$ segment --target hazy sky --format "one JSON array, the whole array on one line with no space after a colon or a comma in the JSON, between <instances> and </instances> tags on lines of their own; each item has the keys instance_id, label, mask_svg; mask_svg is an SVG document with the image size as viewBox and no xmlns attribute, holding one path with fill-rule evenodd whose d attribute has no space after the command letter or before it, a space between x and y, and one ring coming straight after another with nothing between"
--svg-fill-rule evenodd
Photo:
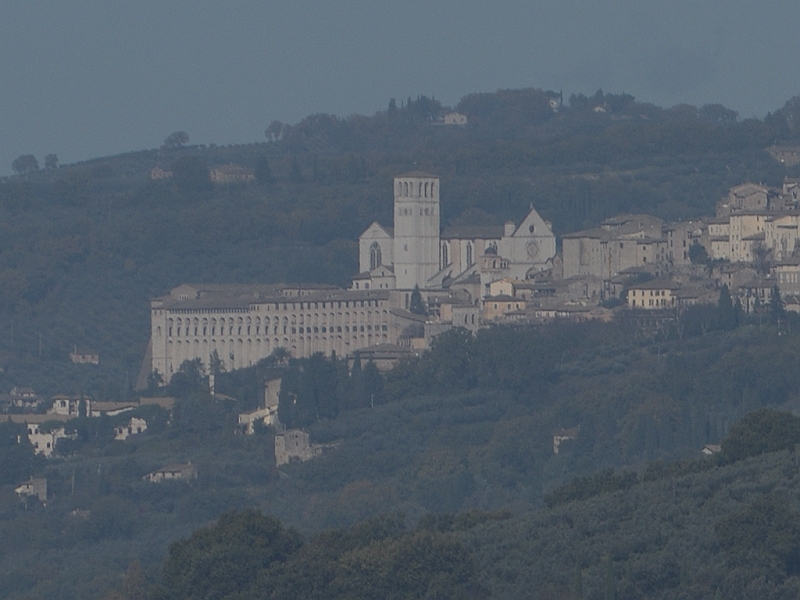
<instances>
[{"instance_id":1,"label":"hazy sky","mask_svg":"<svg viewBox=\"0 0 800 600\"><path fill-rule=\"evenodd\" d=\"M57 153L62 163L158 146L171 131L186 130L192 142L224 144L263 141L265 126L274 118L291 124L314 112L371 114L386 107L389 99L429 94L451 106L468 93L508 88L533 87L591 94L598 88L662 105L720 102L746 116L763 116L800 92L800 0L567 0L563 2L447 0L388 2L360 0L340 1L150 0L0 0L0 174L10 174L10 164L17 155Z\"/></svg>"}]
</instances>

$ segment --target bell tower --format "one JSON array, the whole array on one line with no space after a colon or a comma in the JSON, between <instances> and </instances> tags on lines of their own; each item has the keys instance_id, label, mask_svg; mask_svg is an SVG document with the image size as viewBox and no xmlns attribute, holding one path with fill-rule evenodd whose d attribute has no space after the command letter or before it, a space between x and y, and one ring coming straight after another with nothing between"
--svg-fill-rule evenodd
<instances>
[{"instance_id":1,"label":"bell tower","mask_svg":"<svg viewBox=\"0 0 800 600\"><path fill-rule=\"evenodd\" d=\"M428 280L437 273L439 266L440 211L439 200L439 177L423 172L412 172L394 178L394 267L397 289L413 289L416 285L421 289L425 288Z\"/></svg>"}]
</instances>

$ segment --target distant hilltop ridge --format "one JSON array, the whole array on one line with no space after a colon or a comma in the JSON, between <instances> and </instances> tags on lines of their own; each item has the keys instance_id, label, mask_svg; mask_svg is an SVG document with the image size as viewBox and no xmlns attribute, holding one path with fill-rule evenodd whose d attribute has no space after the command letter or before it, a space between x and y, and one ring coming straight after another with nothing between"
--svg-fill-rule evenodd
<instances>
[{"instance_id":1,"label":"distant hilltop ridge","mask_svg":"<svg viewBox=\"0 0 800 600\"><path fill-rule=\"evenodd\" d=\"M300 151L318 154L352 152L396 151L398 143L408 136L414 136L428 125L451 125L441 129L479 128L483 135L520 140L532 134L537 139L575 132L573 120L582 123L591 117L597 124L621 121L655 123L695 123L710 126L730 126L739 123L739 113L718 103L695 106L685 103L666 108L638 101L631 94L597 91L592 94L574 93L565 99L563 92L533 88L522 88L467 94L453 107L444 106L435 98L422 95L398 102L392 98L387 109L370 116L354 115L344 118L329 114L312 114L292 125L273 120L263 131L268 142L290 152ZM220 178L227 183L249 181L257 178L255 156L250 150L264 145L256 143L226 144L189 144L188 133L182 131L171 133L159 149L127 152L117 155L84 160L65 166L53 152L42 157L24 153L8 163L14 173L25 175L38 172L51 172L63 168L93 168L117 159L129 159L144 153L155 158L142 171L157 170L153 179L168 178L171 171L171 160L183 154L207 151L208 168L218 171L214 179ZM766 116L762 124L770 131L760 139L770 139L773 154L787 165L797 164L798 132L794 124L800 121L800 96L796 96ZM729 141L750 144L755 138ZM233 168L238 173L225 173ZM255 140L262 132L254 132ZM747 119L750 124L757 119Z\"/></svg>"}]
</instances>

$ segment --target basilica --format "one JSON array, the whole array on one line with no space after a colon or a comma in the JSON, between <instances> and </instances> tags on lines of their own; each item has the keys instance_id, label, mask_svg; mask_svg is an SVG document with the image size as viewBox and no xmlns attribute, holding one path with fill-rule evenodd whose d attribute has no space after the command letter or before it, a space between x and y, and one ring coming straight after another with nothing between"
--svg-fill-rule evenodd
<instances>
[{"instance_id":1,"label":"basilica","mask_svg":"<svg viewBox=\"0 0 800 600\"><path fill-rule=\"evenodd\" d=\"M483 324L482 300L489 296L494 282L511 279L523 281L552 266L557 244L550 225L532 207L519 225L509 221L501 226L440 227L440 179L425 172L411 172L394 179L394 227L373 222L359 238L359 271L348 290L322 284L266 285L180 285L165 296L151 300L151 338L146 362L166 383L185 360L200 359L207 367L214 356L229 370L250 366L279 349L296 357L308 357L315 353L344 356L378 347L424 347L426 337L456 325L476 328ZM426 310L412 312L412 295L418 290Z\"/></svg>"}]
</instances>

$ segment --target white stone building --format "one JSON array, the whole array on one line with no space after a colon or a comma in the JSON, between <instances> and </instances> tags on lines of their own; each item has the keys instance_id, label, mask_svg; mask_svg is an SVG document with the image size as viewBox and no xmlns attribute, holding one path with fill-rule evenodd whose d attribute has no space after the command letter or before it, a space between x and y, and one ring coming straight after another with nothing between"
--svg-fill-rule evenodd
<instances>
[{"instance_id":1,"label":"white stone building","mask_svg":"<svg viewBox=\"0 0 800 600\"><path fill-rule=\"evenodd\" d=\"M372 346L399 343L418 329L417 317L408 312L414 287L424 291L424 300L433 306L456 302L477 305L483 293L482 287L503 276L523 279L551 265L556 252L556 241L550 225L532 208L520 225L510 222L498 227L450 228L440 231L440 178L423 172L412 172L395 178L393 186L394 204L393 228L374 223L359 237L359 272L348 291L322 284L268 285L181 285L151 303L151 368L167 382L184 361L199 358L207 368L215 351L227 370L251 366L280 347L299 359L319 352L344 356ZM475 315L458 314L469 322Z\"/></svg>"},{"instance_id":2,"label":"white stone building","mask_svg":"<svg viewBox=\"0 0 800 600\"><path fill-rule=\"evenodd\" d=\"M322 454L327 450L334 448L335 444L311 444L309 434L299 429L290 429L276 434L274 438L274 446L276 466L287 464L294 462L304 462Z\"/></svg>"},{"instance_id":3,"label":"white stone building","mask_svg":"<svg viewBox=\"0 0 800 600\"><path fill-rule=\"evenodd\" d=\"M143 433L147 430L147 424L146 420L138 417L132 417L127 424L117 426L114 431L115 435L115 440L122 441L126 440L129 436L137 435Z\"/></svg>"},{"instance_id":4,"label":"white stone building","mask_svg":"<svg viewBox=\"0 0 800 600\"><path fill-rule=\"evenodd\" d=\"M662 231L663 220L647 215L622 215L606 220L598 227L565 235L562 240L563 256L563 277L567 279L575 277L592 276L608 281L620 273L632 268L657 264L666 265L668 257L668 242Z\"/></svg>"},{"instance_id":5,"label":"white stone building","mask_svg":"<svg viewBox=\"0 0 800 600\"><path fill-rule=\"evenodd\" d=\"M215 351L227 370L250 367L280 347L298 358L308 357L317 352L330 356L333 352L342 357L362 348L398 340L409 321L405 312L393 309L403 300L393 296L396 292L385 290L348 291L324 285L183 285L172 290L169 295L151 301L152 370L157 371L166 383L184 361L199 358L207 368Z\"/></svg>"},{"instance_id":6,"label":"white stone building","mask_svg":"<svg viewBox=\"0 0 800 600\"><path fill-rule=\"evenodd\" d=\"M191 461L181 464L174 464L166 466L144 476L144 479L150 482L157 483L170 480L188 480L197 478L197 471L196 466Z\"/></svg>"},{"instance_id":7,"label":"white stone building","mask_svg":"<svg viewBox=\"0 0 800 600\"><path fill-rule=\"evenodd\" d=\"M47 501L47 478L37 478L31 477L30 479L19 486L15 488L15 492L20 498L32 496L36 496L42 504Z\"/></svg>"},{"instance_id":8,"label":"white stone building","mask_svg":"<svg viewBox=\"0 0 800 600\"><path fill-rule=\"evenodd\" d=\"M424 172L411 172L394 179L394 228L375 222L359 237L359 274L354 281L359 289L440 290L466 280L476 274L484 285L503 277L523 279L552 265L556 252L556 240L550 223L544 220L533 207L519 225L511 221L499 226L450 226L440 232L439 178Z\"/></svg>"},{"instance_id":9,"label":"white stone building","mask_svg":"<svg viewBox=\"0 0 800 600\"><path fill-rule=\"evenodd\" d=\"M282 379L279 377L275 377L265 382L263 404L258 409L245 413L240 413L238 416L239 431L244 434L251 435L255 433L255 423L259 422L266 426L271 426L275 427L281 425L278 416L279 394Z\"/></svg>"}]
</instances>

